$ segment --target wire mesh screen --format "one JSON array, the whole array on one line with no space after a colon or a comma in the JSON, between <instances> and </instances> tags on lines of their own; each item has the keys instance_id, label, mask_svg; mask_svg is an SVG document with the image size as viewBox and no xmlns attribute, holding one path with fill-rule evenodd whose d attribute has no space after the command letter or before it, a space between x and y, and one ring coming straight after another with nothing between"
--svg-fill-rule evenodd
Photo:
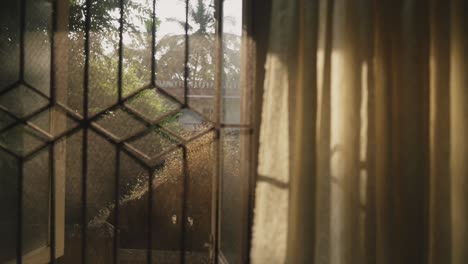
<instances>
[{"instance_id":1,"label":"wire mesh screen","mask_svg":"<svg viewBox=\"0 0 468 264\"><path fill-rule=\"evenodd\" d=\"M226 147L221 142L223 127L230 127L228 135L235 138L246 126L240 124L239 76L240 72L240 33L223 33L223 5L218 0L69 0L8 0L1 3L0 76L0 207L0 262L35 263L34 258L45 259L52 263L208 263L217 250L219 201L217 196L223 158L238 160L238 142ZM229 149L231 156L223 154L223 149Z\"/></svg>"}]
</instances>

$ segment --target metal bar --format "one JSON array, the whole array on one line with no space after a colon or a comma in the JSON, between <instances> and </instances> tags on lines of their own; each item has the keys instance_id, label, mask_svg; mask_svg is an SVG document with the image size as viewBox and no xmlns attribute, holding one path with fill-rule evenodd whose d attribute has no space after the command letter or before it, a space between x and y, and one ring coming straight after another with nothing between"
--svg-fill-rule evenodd
<instances>
[{"instance_id":1,"label":"metal bar","mask_svg":"<svg viewBox=\"0 0 468 264\"><path fill-rule=\"evenodd\" d=\"M188 21L189 15L189 0L186 0L185 13L185 23L184 27L185 33L185 39L184 68L184 106L188 106L188 101L187 97L188 93L188 82L189 70L188 66L189 56L189 39L188 30L189 26Z\"/></svg>"},{"instance_id":2,"label":"metal bar","mask_svg":"<svg viewBox=\"0 0 468 264\"><path fill-rule=\"evenodd\" d=\"M88 219L87 210L87 181L88 165L87 161L88 143L88 129L89 123L87 122L89 115L89 92L90 48L91 11L91 4L92 0L86 0L85 12L85 36L84 51L85 55L84 74L84 85L83 116L84 120L83 125L82 157L82 242L82 263L85 264L88 262L87 249L87 217Z\"/></svg>"},{"instance_id":3,"label":"metal bar","mask_svg":"<svg viewBox=\"0 0 468 264\"><path fill-rule=\"evenodd\" d=\"M83 116L78 113L74 110L60 102L57 101L55 105L55 107L56 107L67 114L67 116L73 119L77 122L81 122L83 120Z\"/></svg>"},{"instance_id":4,"label":"metal bar","mask_svg":"<svg viewBox=\"0 0 468 264\"><path fill-rule=\"evenodd\" d=\"M127 143L123 143L125 147L125 150L127 150L131 152L133 152L135 159L138 159L140 162L145 164L145 166L148 166L147 162L144 162L151 160L151 157L142 152L131 145Z\"/></svg>"},{"instance_id":5,"label":"metal bar","mask_svg":"<svg viewBox=\"0 0 468 264\"><path fill-rule=\"evenodd\" d=\"M189 98L201 98L210 99L215 97L216 96L208 95L194 95L193 94L186 96ZM231 96L225 95L227 96L223 96L224 99L240 99L240 96Z\"/></svg>"},{"instance_id":6,"label":"metal bar","mask_svg":"<svg viewBox=\"0 0 468 264\"><path fill-rule=\"evenodd\" d=\"M43 92L38 89L25 80L21 83L21 84L32 90L32 91L36 93L41 97L44 99L49 100L50 98L50 96Z\"/></svg>"},{"instance_id":7,"label":"metal bar","mask_svg":"<svg viewBox=\"0 0 468 264\"><path fill-rule=\"evenodd\" d=\"M119 202L120 198L120 169L121 165L120 163L121 157L120 159L121 151L121 144L118 144L116 148L116 160L115 183L115 187L114 194L115 194L114 198L115 202L114 213L114 238L113 259L115 264L119 263L119 255L120 229L120 206Z\"/></svg>"},{"instance_id":8,"label":"metal bar","mask_svg":"<svg viewBox=\"0 0 468 264\"><path fill-rule=\"evenodd\" d=\"M52 16L52 25L50 39L50 49L51 54L50 63L50 102L53 106L56 101L56 94L55 73L55 47L54 49L55 41L55 34L57 31L57 0L53 0L52 3L51 18Z\"/></svg>"},{"instance_id":9,"label":"metal bar","mask_svg":"<svg viewBox=\"0 0 468 264\"><path fill-rule=\"evenodd\" d=\"M82 263L85 264L87 263L87 170L87 147L88 135L88 131L85 127L83 130L82 153L82 242L81 240L82 246Z\"/></svg>"},{"instance_id":10,"label":"metal bar","mask_svg":"<svg viewBox=\"0 0 468 264\"><path fill-rule=\"evenodd\" d=\"M183 106L184 104L184 102L180 102L180 99L179 99L173 95L172 95L169 93L164 89L156 84L153 86L156 87L156 90L164 95L169 98L176 102L178 102L182 104Z\"/></svg>"},{"instance_id":11,"label":"metal bar","mask_svg":"<svg viewBox=\"0 0 468 264\"><path fill-rule=\"evenodd\" d=\"M14 152L10 150L1 144L0 145L0 150L1 150L12 156L17 159L23 158L21 156Z\"/></svg>"},{"instance_id":12,"label":"metal bar","mask_svg":"<svg viewBox=\"0 0 468 264\"><path fill-rule=\"evenodd\" d=\"M122 89L123 67L123 38L124 18L124 4L123 0L120 0L119 3L120 12L119 25L119 38L118 57L119 55L118 62L118 103L122 105L122 99L123 93Z\"/></svg>"},{"instance_id":13,"label":"metal bar","mask_svg":"<svg viewBox=\"0 0 468 264\"><path fill-rule=\"evenodd\" d=\"M49 146L46 144L49 144L53 142L57 142L64 138L65 138L75 133L82 128L80 127L76 127L71 130L64 133L58 137L57 136L54 140L48 141L44 144L45 145L40 146L27 154L24 158L24 160L29 160L33 158L36 155L43 150ZM1 145L0 147L1 149Z\"/></svg>"},{"instance_id":14,"label":"metal bar","mask_svg":"<svg viewBox=\"0 0 468 264\"><path fill-rule=\"evenodd\" d=\"M55 204L56 200L55 190L56 186L55 179L55 152L54 148L56 143L52 142L49 149L49 158L50 180L50 204L51 208L50 221L50 263L53 264L56 262L55 259L56 253L55 255L56 247L56 218L55 220L56 214L56 208Z\"/></svg>"},{"instance_id":15,"label":"metal bar","mask_svg":"<svg viewBox=\"0 0 468 264\"><path fill-rule=\"evenodd\" d=\"M191 142L196 140L216 130L213 127L212 129L205 131L199 134L188 140L186 140L181 143L179 143L172 148L166 151L151 159L150 158L150 163L154 164L155 163L160 159L171 152L178 148L182 147L190 143Z\"/></svg>"},{"instance_id":16,"label":"metal bar","mask_svg":"<svg viewBox=\"0 0 468 264\"><path fill-rule=\"evenodd\" d=\"M121 103L117 102L110 106L98 112L91 117L86 118L86 121L84 122L90 123L95 121L101 117L101 115L109 111L111 111L117 109L121 107ZM130 100L137 95L138 95L138 93L146 89L148 89L148 86L146 86L132 93L128 96L123 99L122 104Z\"/></svg>"},{"instance_id":17,"label":"metal bar","mask_svg":"<svg viewBox=\"0 0 468 264\"><path fill-rule=\"evenodd\" d=\"M153 125L162 121L167 118L176 114L182 109L178 108L177 108L161 115L160 115L154 119L150 119L146 117L139 111L133 107L129 105L125 105L123 108L124 111L132 116L138 120L142 120L148 125Z\"/></svg>"},{"instance_id":18,"label":"metal bar","mask_svg":"<svg viewBox=\"0 0 468 264\"><path fill-rule=\"evenodd\" d=\"M50 215L50 263L55 264L56 262L55 257L56 259L56 198L55 159L55 142L50 142L49 155L50 189L50 206L51 210ZM50 36L50 49L51 54L50 63L50 96L49 105L54 105L56 101L56 82L55 67L56 69L55 60L55 34L57 31L57 0L53 0L52 3L51 18L52 16L52 26ZM50 114L52 114L54 109L50 108ZM49 118L53 117L49 114ZM55 119L50 121L55 122Z\"/></svg>"},{"instance_id":19,"label":"metal bar","mask_svg":"<svg viewBox=\"0 0 468 264\"><path fill-rule=\"evenodd\" d=\"M132 116L139 121L144 122L144 123L146 126L146 130L141 130L143 131L138 132L131 136L123 140L123 142L128 142L132 141L149 133L151 131L147 130L153 128L158 128L164 131L165 132L167 132L168 131L164 129L157 123L159 122L154 122L154 124L146 122L146 119L144 119L137 115L135 115L132 113L133 114ZM177 136L174 137L179 141L175 143L177 143L185 140ZM157 120L159 121L163 120L165 118L170 116L171 115L167 115ZM167 134L171 135L173 134L169 132ZM175 141L172 139L171 137L171 141Z\"/></svg>"},{"instance_id":20,"label":"metal bar","mask_svg":"<svg viewBox=\"0 0 468 264\"><path fill-rule=\"evenodd\" d=\"M159 129L163 131L167 134L173 137L178 141L183 143L187 141L186 140L173 132L170 130L165 128L159 124L154 125L159 128Z\"/></svg>"},{"instance_id":21,"label":"metal bar","mask_svg":"<svg viewBox=\"0 0 468 264\"><path fill-rule=\"evenodd\" d=\"M147 244L147 262L148 264L152 264L152 248L153 244L152 237L153 228L152 224L153 194L152 181L153 183L153 170L151 169L147 171L148 173L148 213L147 217L148 223Z\"/></svg>"},{"instance_id":22,"label":"metal bar","mask_svg":"<svg viewBox=\"0 0 468 264\"><path fill-rule=\"evenodd\" d=\"M4 112L5 113L10 117L16 121L16 122L9 125L0 130L0 134L1 134L14 127L20 124L23 124L29 126L38 133L42 135L43 137L47 138L51 135L38 127L28 120L33 117L34 117L39 114L45 110L49 108L49 106L45 106L38 109L33 113L27 116L31 116L30 118L24 117L26 118L21 118L17 117L3 106L0 106L0 111Z\"/></svg>"},{"instance_id":23,"label":"metal bar","mask_svg":"<svg viewBox=\"0 0 468 264\"><path fill-rule=\"evenodd\" d=\"M116 163L114 197L115 202L114 213L114 227L113 260L115 264L119 263L119 251L120 229L120 224L119 220L120 216L120 207L119 203L120 195L120 164L121 144L119 143L116 148ZM124 4L123 0L120 0L119 3L120 12L119 27L119 51L118 72L118 103L123 106L123 40L124 14Z\"/></svg>"},{"instance_id":24,"label":"metal bar","mask_svg":"<svg viewBox=\"0 0 468 264\"><path fill-rule=\"evenodd\" d=\"M122 139L112 133L108 131L100 125L96 123L93 123L87 128L92 130L95 132L100 135L109 142L114 145L117 144L122 141Z\"/></svg>"},{"instance_id":25,"label":"metal bar","mask_svg":"<svg viewBox=\"0 0 468 264\"><path fill-rule=\"evenodd\" d=\"M142 167L148 170L152 168L133 153L132 152L133 150L128 149L130 148L126 148L130 146L126 145L124 145L126 146L120 149L124 152L140 165Z\"/></svg>"},{"instance_id":26,"label":"metal bar","mask_svg":"<svg viewBox=\"0 0 468 264\"><path fill-rule=\"evenodd\" d=\"M17 264L22 264L23 235L23 177L24 179L23 170L23 160L18 158L17 163L18 170L17 189L17 216L18 220L17 225L17 239L16 252Z\"/></svg>"},{"instance_id":27,"label":"metal bar","mask_svg":"<svg viewBox=\"0 0 468 264\"><path fill-rule=\"evenodd\" d=\"M20 82L24 81L25 57L25 41L26 19L26 0L21 0L20 19L20 38L19 42L20 48L20 59L19 76L19 80Z\"/></svg>"},{"instance_id":28,"label":"metal bar","mask_svg":"<svg viewBox=\"0 0 468 264\"><path fill-rule=\"evenodd\" d=\"M187 209L187 205L188 179L189 175L188 166L188 159L187 148L184 144L182 147L182 153L183 157L182 160L183 164L182 170L183 184L182 203L181 226L181 246L180 244L181 252L181 257L180 262L183 264L185 263L186 259L185 260L186 254L186 231Z\"/></svg>"},{"instance_id":29,"label":"metal bar","mask_svg":"<svg viewBox=\"0 0 468 264\"><path fill-rule=\"evenodd\" d=\"M39 152L48 147L47 144L49 144L53 142L57 142L64 138L66 138L75 133L82 128L78 126L74 128L61 134L57 137L54 138L54 140L46 141L47 142L43 145L34 150L27 154L24 158L26 160L30 159ZM0 147L1 149L1 145Z\"/></svg>"},{"instance_id":30,"label":"metal bar","mask_svg":"<svg viewBox=\"0 0 468 264\"><path fill-rule=\"evenodd\" d=\"M242 124L226 123L221 123L220 126L220 128L240 128L251 129L251 126L248 124Z\"/></svg>"},{"instance_id":31,"label":"metal bar","mask_svg":"<svg viewBox=\"0 0 468 264\"><path fill-rule=\"evenodd\" d=\"M216 130L212 128L199 134L188 140L184 141L181 143L177 143L172 147L153 158L148 156L136 149L132 146L129 144L125 142L123 142L124 147L123 150L124 151L130 155L141 164L143 164L144 167L155 168L153 165L154 164L168 154L172 152L178 148L180 148L187 144L204 136ZM147 130L146 133L150 133Z\"/></svg>"},{"instance_id":32,"label":"metal bar","mask_svg":"<svg viewBox=\"0 0 468 264\"><path fill-rule=\"evenodd\" d=\"M215 92L216 98L215 102L216 120L216 132L214 156L215 160L212 187L213 185L212 196L212 216L212 239L211 243L212 249L211 255L213 263L218 263L220 232L220 194L220 190L222 165L222 146L221 142L222 138L221 129L221 124L223 117L222 103L223 65L223 0L215 0L215 59Z\"/></svg>"},{"instance_id":33,"label":"metal bar","mask_svg":"<svg viewBox=\"0 0 468 264\"><path fill-rule=\"evenodd\" d=\"M15 81L15 82L7 86L3 89L0 92L0 96L1 96L9 92L14 89L19 85L22 83L19 81Z\"/></svg>"},{"instance_id":34,"label":"metal bar","mask_svg":"<svg viewBox=\"0 0 468 264\"><path fill-rule=\"evenodd\" d=\"M155 77L156 71L156 60L155 56L156 50L156 6L156 0L153 0L152 5L153 3L152 16L152 24L151 29L152 37L151 56L151 85L154 86L156 85L156 75Z\"/></svg>"}]
</instances>

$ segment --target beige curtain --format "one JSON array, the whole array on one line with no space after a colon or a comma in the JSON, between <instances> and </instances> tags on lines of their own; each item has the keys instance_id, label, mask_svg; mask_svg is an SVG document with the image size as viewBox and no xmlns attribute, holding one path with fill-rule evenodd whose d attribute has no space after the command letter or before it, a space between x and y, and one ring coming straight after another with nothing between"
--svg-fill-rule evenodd
<instances>
[{"instance_id":1,"label":"beige curtain","mask_svg":"<svg viewBox=\"0 0 468 264\"><path fill-rule=\"evenodd\" d=\"M273 0L269 47L267 56L260 138L259 161L251 254L252 263L270 263L397 264L401 263L468 264L468 0Z\"/></svg>"}]
</instances>

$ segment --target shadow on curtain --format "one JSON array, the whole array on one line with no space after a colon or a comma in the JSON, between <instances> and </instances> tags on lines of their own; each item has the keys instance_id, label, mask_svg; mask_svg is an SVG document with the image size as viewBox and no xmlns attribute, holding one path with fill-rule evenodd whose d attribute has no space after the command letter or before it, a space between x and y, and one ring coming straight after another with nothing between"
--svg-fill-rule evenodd
<instances>
[{"instance_id":1,"label":"shadow on curtain","mask_svg":"<svg viewBox=\"0 0 468 264\"><path fill-rule=\"evenodd\" d=\"M466 71L468 58L468 2L461 0L442 1L408 0L386 1L364 0L327 0L305 1L274 0L272 5L269 47L266 64L259 155L259 161L251 258L253 263L435 263L468 263L468 139L468 83Z\"/></svg>"}]
</instances>

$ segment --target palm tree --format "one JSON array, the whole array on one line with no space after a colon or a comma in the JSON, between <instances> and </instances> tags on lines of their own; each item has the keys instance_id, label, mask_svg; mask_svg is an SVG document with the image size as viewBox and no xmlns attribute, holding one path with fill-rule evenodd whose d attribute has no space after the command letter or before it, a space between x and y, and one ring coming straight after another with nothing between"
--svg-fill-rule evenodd
<instances>
[{"instance_id":1,"label":"palm tree","mask_svg":"<svg viewBox=\"0 0 468 264\"><path fill-rule=\"evenodd\" d=\"M188 23L189 43L189 56L188 60L189 76L189 82L202 81L214 81L215 35L214 29L215 25L213 6L202 0L198 0L195 6L189 6L189 19ZM166 35L159 41L156 48L158 53L158 66L161 70L158 74L159 81L181 81L185 78L183 74L185 47L185 34L181 35ZM240 36L225 33L223 36L224 68L226 80L232 80L238 78L240 66L238 53L240 48ZM185 29L186 22L171 17L168 21L176 23Z\"/></svg>"}]
</instances>

